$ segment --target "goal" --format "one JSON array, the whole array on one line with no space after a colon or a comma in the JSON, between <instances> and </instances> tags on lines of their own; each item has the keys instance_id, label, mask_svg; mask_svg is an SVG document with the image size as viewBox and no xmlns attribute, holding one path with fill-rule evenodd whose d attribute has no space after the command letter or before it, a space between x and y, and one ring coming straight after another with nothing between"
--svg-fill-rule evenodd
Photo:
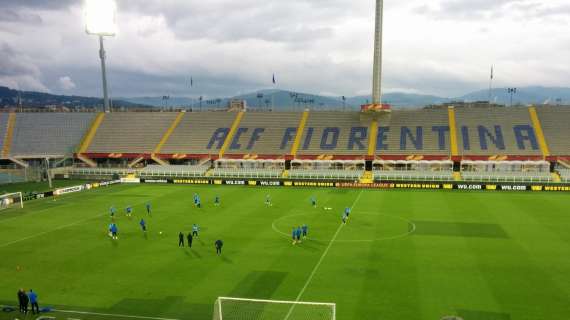
<instances>
[{"instance_id":1,"label":"goal","mask_svg":"<svg viewBox=\"0 0 570 320\"><path fill-rule=\"evenodd\" d=\"M225 297L219 297L215 302L213 320L311 320L336 320L336 304L330 303L270 300L252 299Z\"/></svg>"},{"instance_id":2,"label":"goal","mask_svg":"<svg viewBox=\"0 0 570 320\"><path fill-rule=\"evenodd\" d=\"M4 210L13 207L18 207L23 208L23 199L22 194L21 192L18 192L14 193L9 193L1 195L0 196L0 210Z\"/></svg>"}]
</instances>

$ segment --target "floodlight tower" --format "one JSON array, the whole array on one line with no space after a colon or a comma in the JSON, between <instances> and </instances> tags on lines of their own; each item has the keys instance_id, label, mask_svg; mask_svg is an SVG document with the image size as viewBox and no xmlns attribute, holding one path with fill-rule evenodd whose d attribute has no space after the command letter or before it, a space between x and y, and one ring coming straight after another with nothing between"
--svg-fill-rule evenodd
<instances>
[{"instance_id":1,"label":"floodlight tower","mask_svg":"<svg viewBox=\"0 0 570 320\"><path fill-rule=\"evenodd\" d=\"M114 0L86 0L85 5L85 29L87 34L91 35L95 35L99 37L99 43L100 47L99 54L101 62L104 103L104 112L111 112L109 102L105 61L106 59L106 53L104 47L104 42L103 38L106 36L116 36L116 4Z\"/></svg>"},{"instance_id":2,"label":"floodlight tower","mask_svg":"<svg viewBox=\"0 0 570 320\"><path fill-rule=\"evenodd\" d=\"M375 40L374 51L373 74L373 84L372 101L372 105L381 105L382 91L381 93L382 73L382 60L383 38L383 0L376 0L376 14L375 33L374 42Z\"/></svg>"}]
</instances>

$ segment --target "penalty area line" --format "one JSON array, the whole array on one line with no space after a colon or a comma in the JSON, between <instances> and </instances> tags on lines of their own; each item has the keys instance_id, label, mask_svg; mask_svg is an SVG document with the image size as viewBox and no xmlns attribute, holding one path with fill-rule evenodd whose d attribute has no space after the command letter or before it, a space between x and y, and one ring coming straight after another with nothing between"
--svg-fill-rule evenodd
<instances>
[{"instance_id":1,"label":"penalty area line","mask_svg":"<svg viewBox=\"0 0 570 320\"><path fill-rule=\"evenodd\" d=\"M120 314L106 313L102 313L83 311L72 310L56 309L52 309L51 312L62 313L85 315L102 316L106 317L123 318L137 319L156 320L179 320L181 319L171 318L158 317L144 316L132 315ZM14 308L16 307L3 305L0 307L9 307Z\"/></svg>"}]
</instances>

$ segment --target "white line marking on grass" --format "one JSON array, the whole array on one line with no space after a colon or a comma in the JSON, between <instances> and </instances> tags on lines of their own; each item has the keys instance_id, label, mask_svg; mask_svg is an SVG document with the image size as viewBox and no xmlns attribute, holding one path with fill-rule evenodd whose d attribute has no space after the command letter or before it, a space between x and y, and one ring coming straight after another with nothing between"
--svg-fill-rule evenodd
<instances>
[{"instance_id":1,"label":"white line marking on grass","mask_svg":"<svg viewBox=\"0 0 570 320\"><path fill-rule=\"evenodd\" d=\"M345 224L341 223L334 234L325 250L310 274L308 278L295 300L295 302L299 302L304 293L308 287L313 278L333 244ZM352 212L352 210L360 198L362 194L362 190L361 189L358 195L352 204L350 208ZM295 305L293 305L289 310L288 314L286 315L285 320L288 320L294 309Z\"/></svg>"},{"instance_id":2,"label":"white line marking on grass","mask_svg":"<svg viewBox=\"0 0 570 320\"><path fill-rule=\"evenodd\" d=\"M96 216L91 217L80 220L69 224L58 227L57 228L41 232L30 236L9 242L8 243L0 244L0 248L2 248L21 242L41 236L46 234L64 229L70 227L86 222L90 220L93 220L106 215L109 213L104 213ZM135 203L133 206L139 205L148 202L146 201L142 201L139 203Z\"/></svg>"},{"instance_id":3,"label":"white line marking on grass","mask_svg":"<svg viewBox=\"0 0 570 320\"><path fill-rule=\"evenodd\" d=\"M101 214L96 216L77 221L69 224L58 227L57 228L41 232L27 237L12 241L7 243L1 244L0 243L0 248L6 247L20 242L35 238L52 232L58 231L62 229L76 225L94 219L98 218L106 214Z\"/></svg>"},{"instance_id":4,"label":"white line marking on grass","mask_svg":"<svg viewBox=\"0 0 570 320\"><path fill-rule=\"evenodd\" d=\"M171 318L158 317L144 316L134 315L118 314L106 313L102 313L83 311L70 310L56 309L51 309L51 312L67 313L76 314L90 315L99 316L111 317L122 318L141 319L154 320L179 320L181 319ZM9 307L14 308L16 307L4 305L0 305L2 307Z\"/></svg>"},{"instance_id":5,"label":"white line marking on grass","mask_svg":"<svg viewBox=\"0 0 570 320\"><path fill-rule=\"evenodd\" d=\"M130 315L118 314L102 313L90 312L82 311L66 310L56 309L52 309L52 311L57 312L63 313L82 314L86 315L105 316L121 318L143 319L154 320L180 320L178 319L173 318L155 317L146 316Z\"/></svg>"}]
</instances>

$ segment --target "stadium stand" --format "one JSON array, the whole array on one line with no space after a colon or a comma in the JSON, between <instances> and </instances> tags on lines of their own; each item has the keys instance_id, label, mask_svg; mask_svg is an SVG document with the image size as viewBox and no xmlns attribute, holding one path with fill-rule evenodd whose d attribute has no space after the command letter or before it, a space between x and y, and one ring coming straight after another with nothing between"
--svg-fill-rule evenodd
<instances>
[{"instance_id":1,"label":"stadium stand","mask_svg":"<svg viewBox=\"0 0 570 320\"><path fill-rule=\"evenodd\" d=\"M155 148L176 117L177 113L167 113L155 112L151 113L143 112L132 112L128 113L110 113L106 115L86 153L113 153L136 154L151 153Z\"/></svg>"},{"instance_id":2,"label":"stadium stand","mask_svg":"<svg viewBox=\"0 0 570 320\"><path fill-rule=\"evenodd\" d=\"M570 156L570 108L564 107L546 106L542 106L536 108L550 151L551 155L566 156Z\"/></svg>"},{"instance_id":3,"label":"stadium stand","mask_svg":"<svg viewBox=\"0 0 570 320\"><path fill-rule=\"evenodd\" d=\"M376 146L376 153L380 155L384 154L393 155L412 155L417 154L440 155L450 155L449 120L447 110L443 109L423 109L421 110L393 110L388 124L379 122L378 138Z\"/></svg>"},{"instance_id":4,"label":"stadium stand","mask_svg":"<svg viewBox=\"0 0 570 320\"><path fill-rule=\"evenodd\" d=\"M4 141L7 129L8 124L8 120L9 114L7 113L3 112L1 113L0 114L0 150L2 150L4 145Z\"/></svg>"},{"instance_id":5,"label":"stadium stand","mask_svg":"<svg viewBox=\"0 0 570 320\"><path fill-rule=\"evenodd\" d=\"M455 110L457 123L459 153L463 155L485 156L494 155L513 155L536 156L542 155L536 135L531 122L528 109L520 107L505 107L503 108L459 108Z\"/></svg>"},{"instance_id":6,"label":"stadium stand","mask_svg":"<svg viewBox=\"0 0 570 320\"><path fill-rule=\"evenodd\" d=\"M169 139L163 146L161 152L163 154L192 154L205 155L216 154L221 148L236 116L236 113L224 112L199 112L195 113L188 113L181 121L177 127L172 133Z\"/></svg>"},{"instance_id":7,"label":"stadium stand","mask_svg":"<svg viewBox=\"0 0 570 320\"><path fill-rule=\"evenodd\" d=\"M96 114L90 113L17 113L10 154L15 157L24 158L59 157L71 156L79 143L84 133L88 128L93 119Z\"/></svg>"},{"instance_id":8,"label":"stadium stand","mask_svg":"<svg viewBox=\"0 0 570 320\"><path fill-rule=\"evenodd\" d=\"M298 112L274 112L270 113L264 112L253 112L245 114L238 129L226 151L226 155L237 154L257 154L278 156L282 156L288 154L292 147L295 136L302 114Z\"/></svg>"},{"instance_id":9,"label":"stadium stand","mask_svg":"<svg viewBox=\"0 0 570 320\"><path fill-rule=\"evenodd\" d=\"M360 114L355 112L311 112L305 127L297 155L320 155L324 154L333 155L356 155L363 156L367 155L368 130L369 122L360 122Z\"/></svg>"}]
</instances>

